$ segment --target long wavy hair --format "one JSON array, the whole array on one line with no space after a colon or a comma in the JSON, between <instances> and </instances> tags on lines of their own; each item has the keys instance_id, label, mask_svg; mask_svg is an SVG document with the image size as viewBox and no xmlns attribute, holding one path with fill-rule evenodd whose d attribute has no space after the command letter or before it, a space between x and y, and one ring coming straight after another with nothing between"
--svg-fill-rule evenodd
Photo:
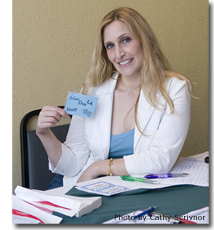
<instances>
[{"instance_id":1,"label":"long wavy hair","mask_svg":"<svg viewBox=\"0 0 214 230\"><path fill-rule=\"evenodd\" d=\"M158 108L159 103L156 94L159 89L162 96L166 101L170 107L171 111L175 112L174 108L174 104L169 95L165 87L166 78L176 77L178 79L186 81L188 90L191 92L191 82L188 78L181 74L176 73L171 71L171 68L167 60L160 49L158 42L152 30L145 19L135 10L127 7L120 7L120 8L113 10L106 15L102 20L99 29L99 31L95 47L92 58L92 65L91 69L87 75L85 82L83 86L83 93L87 94L90 88L97 86L103 83L109 79L116 70L113 64L109 60L107 54L106 49L103 43L103 32L105 27L111 23L116 20L123 22L138 41L142 44L143 48L143 61L141 71L141 89L143 90L145 97L149 104L155 108ZM140 128L137 117L137 109L138 105L139 97L138 98L135 105L135 122L140 132Z\"/></svg>"}]
</instances>

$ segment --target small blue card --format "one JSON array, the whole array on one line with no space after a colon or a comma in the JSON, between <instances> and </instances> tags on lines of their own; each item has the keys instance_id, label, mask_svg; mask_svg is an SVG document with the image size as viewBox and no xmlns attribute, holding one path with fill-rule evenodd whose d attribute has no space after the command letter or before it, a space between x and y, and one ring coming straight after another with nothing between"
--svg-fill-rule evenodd
<instances>
[{"instance_id":1,"label":"small blue card","mask_svg":"<svg viewBox=\"0 0 214 230\"><path fill-rule=\"evenodd\" d=\"M88 192L97 193L97 194L106 195L108 196L124 192L130 190L130 189L123 186L115 185L108 182L103 181L99 181L99 182L94 183L83 186L77 187L78 188L81 190Z\"/></svg>"},{"instance_id":2,"label":"small blue card","mask_svg":"<svg viewBox=\"0 0 214 230\"><path fill-rule=\"evenodd\" d=\"M69 93L65 108L65 112L68 114L81 116L84 117L93 118L97 103L98 99L97 97L94 97L86 95L70 92Z\"/></svg>"}]
</instances>

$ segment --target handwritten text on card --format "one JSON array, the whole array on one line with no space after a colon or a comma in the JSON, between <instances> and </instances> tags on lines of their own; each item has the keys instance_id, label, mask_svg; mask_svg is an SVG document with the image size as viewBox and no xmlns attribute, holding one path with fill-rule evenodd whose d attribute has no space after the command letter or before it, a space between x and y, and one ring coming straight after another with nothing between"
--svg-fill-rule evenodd
<instances>
[{"instance_id":1,"label":"handwritten text on card","mask_svg":"<svg viewBox=\"0 0 214 230\"><path fill-rule=\"evenodd\" d=\"M76 115L91 118L95 115L94 114L96 107L98 99L98 98L86 95L70 92L69 93L65 108L66 113L74 115Z\"/></svg>"}]
</instances>

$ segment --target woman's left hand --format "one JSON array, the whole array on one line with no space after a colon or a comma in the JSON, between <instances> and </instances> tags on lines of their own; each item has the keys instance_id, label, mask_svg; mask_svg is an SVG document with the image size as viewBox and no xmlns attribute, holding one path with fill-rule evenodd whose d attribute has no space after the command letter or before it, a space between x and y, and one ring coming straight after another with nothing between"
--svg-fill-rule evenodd
<instances>
[{"instance_id":1,"label":"woman's left hand","mask_svg":"<svg viewBox=\"0 0 214 230\"><path fill-rule=\"evenodd\" d=\"M99 176L103 176L107 175L107 171L109 166L109 160L103 160L92 163L88 168L87 168L77 181L77 183L81 182L98 178ZM113 174L116 175L129 175L126 170L123 158L119 159L115 159L113 162Z\"/></svg>"},{"instance_id":2,"label":"woman's left hand","mask_svg":"<svg viewBox=\"0 0 214 230\"><path fill-rule=\"evenodd\" d=\"M102 161L98 161L91 164L83 173L77 181L77 183L85 181L90 180L97 178L102 175L106 175L105 174L103 169L107 169L108 165L108 160L104 160Z\"/></svg>"}]
</instances>

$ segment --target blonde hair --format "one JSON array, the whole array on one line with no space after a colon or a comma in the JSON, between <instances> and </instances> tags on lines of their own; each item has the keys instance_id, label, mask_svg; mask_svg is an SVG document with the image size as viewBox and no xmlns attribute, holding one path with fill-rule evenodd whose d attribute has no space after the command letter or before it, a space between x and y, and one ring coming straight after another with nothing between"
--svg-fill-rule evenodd
<instances>
[{"instance_id":1,"label":"blonde hair","mask_svg":"<svg viewBox=\"0 0 214 230\"><path fill-rule=\"evenodd\" d=\"M167 92L165 86L166 78L176 77L178 79L186 81L189 92L191 89L191 82L188 78L181 74L175 73L170 71L171 67L161 51L157 40L152 30L145 19L136 11L130 8L126 7L121 7L108 13L102 20L99 28L99 32L95 48L93 53L92 62L92 67L86 78L85 82L83 86L83 93L87 93L91 87L97 86L107 81L116 70L113 64L108 60L106 49L103 43L103 31L105 27L111 23L116 20L123 22L135 37L143 46L143 62L141 70L141 87L147 100L149 104L156 109L159 103L156 94L159 89L161 94L166 101L170 107L171 111L175 112L174 108L174 104ZM137 109L139 98L139 96L135 106L135 117L136 125L140 131L137 115Z\"/></svg>"}]
</instances>

